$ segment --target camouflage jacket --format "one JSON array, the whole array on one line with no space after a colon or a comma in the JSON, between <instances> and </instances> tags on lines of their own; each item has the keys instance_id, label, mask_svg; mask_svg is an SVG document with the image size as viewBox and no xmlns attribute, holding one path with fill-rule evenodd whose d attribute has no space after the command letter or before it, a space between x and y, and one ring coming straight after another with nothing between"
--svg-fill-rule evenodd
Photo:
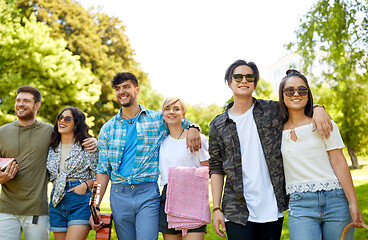
<instances>
[{"instance_id":1,"label":"camouflage jacket","mask_svg":"<svg viewBox=\"0 0 368 240\"><path fill-rule=\"evenodd\" d=\"M210 155L209 164L210 174L218 173L226 176L226 181L222 201L222 208L226 219L235 223L246 225L249 214L243 192L242 171L242 163L239 140L235 123L228 117L228 110L234 103L230 103L223 114L217 115L210 125L209 140L209 151ZM281 151L282 125L279 112L278 102L273 101L259 100L253 98L254 106L253 113L262 147L276 198L279 211L282 212L286 210L288 205L288 198L286 194L283 166Z\"/></svg>"}]
</instances>

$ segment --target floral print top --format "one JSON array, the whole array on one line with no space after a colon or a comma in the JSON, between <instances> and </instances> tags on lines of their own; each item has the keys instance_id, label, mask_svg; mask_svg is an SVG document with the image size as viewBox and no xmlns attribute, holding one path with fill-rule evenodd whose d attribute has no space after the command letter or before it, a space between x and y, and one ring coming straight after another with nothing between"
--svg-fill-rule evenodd
<instances>
[{"instance_id":1,"label":"floral print top","mask_svg":"<svg viewBox=\"0 0 368 240\"><path fill-rule=\"evenodd\" d=\"M83 150L79 143L73 143L71 150L65 162L65 172L60 172L59 168L61 156L61 143L56 147L55 151L50 147L48 151L47 166L48 171L50 175L50 180L53 184L54 194L51 200L54 206L55 206L61 201L65 194L65 188L67 179L77 179L83 181L91 179L95 179L96 171L98 160L98 151L91 153L87 150Z\"/></svg>"}]
</instances>

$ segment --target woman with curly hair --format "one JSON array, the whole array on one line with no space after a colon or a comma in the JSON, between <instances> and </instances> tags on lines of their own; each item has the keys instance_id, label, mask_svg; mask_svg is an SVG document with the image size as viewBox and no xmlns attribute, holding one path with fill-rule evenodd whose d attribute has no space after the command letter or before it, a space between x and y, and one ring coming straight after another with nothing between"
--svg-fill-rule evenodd
<instances>
[{"instance_id":1,"label":"woman with curly hair","mask_svg":"<svg viewBox=\"0 0 368 240\"><path fill-rule=\"evenodd\" d=\"M85 140L91 136L87 133L89 128L85 121L86 117L82 111L74 107L67 107L60 112L57 116L51 143L48 154L47 166L50 176L50 180L53 184L53 188L49 207L50 221L50 231L54 232L54 236L56 240L72 239L86 239L90 229L89 221L90 215L89 202L91 195L90 187L92 187L98 160L98 152L91 153L85 149L82 145Z\"/></svg>"}]
</instances>

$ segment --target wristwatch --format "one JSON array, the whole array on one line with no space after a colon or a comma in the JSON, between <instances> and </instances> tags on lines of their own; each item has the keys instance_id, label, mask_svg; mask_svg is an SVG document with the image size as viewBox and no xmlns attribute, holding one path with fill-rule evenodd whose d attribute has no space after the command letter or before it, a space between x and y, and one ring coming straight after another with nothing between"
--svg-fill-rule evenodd
<instances>
[{"instance_id":1,"label":"wristwatch","mask_svg":"<svg viewBox=\"0 0 368 240\"><path fill-rule=\"evenodd\" d=\"M191 123L188 128L188 129L193 128L198 129L196 130L201 131L200 127L196 124L192 123Z\"/></svg>"}]
</instances>

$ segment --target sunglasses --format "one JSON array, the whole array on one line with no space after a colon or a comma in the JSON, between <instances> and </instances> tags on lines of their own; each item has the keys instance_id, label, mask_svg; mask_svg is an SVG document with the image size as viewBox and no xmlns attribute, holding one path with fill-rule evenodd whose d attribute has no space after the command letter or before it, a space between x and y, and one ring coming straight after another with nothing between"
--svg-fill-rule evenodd
<instances>
[{"instance_id":1,"label":"sunglasses","mask_svg":"<svg viewBox=\"0 0 368 240\"><path fill-rule=\"evenodd\" d=\"M68 122L74 120L72 117L68 116L59 115L58 117L58 121L61 121L63 118L65 122Z\"/></svg>"},{"instance_id":2,"label":"sunglasses","mask_svg":"<svg viewBox=\"0 0 368 240\"><path fill-rule=\"evenodd\" d=\"M284 94L288 97L291 97L295 95L295 92L298 92L298 95L301 96L306 96L308 93L308 88L304 87L299 87L295 89L294 87L288 87L283 90Z\"/></svg>"},{"instance_id":3,"label":"sunglasses","mask_svg":"<svg viewBox=\"0 0 368 240\"><path fill-rule=\"evenodd\" d=\"M232 76L235 82L239 83L242 82L244 76L246 80L248 82L254 82L255 80L255 75L253 74L244 74L246 75L240 74L233 74L233 76Z\"/></svg>"}]
</instances>

